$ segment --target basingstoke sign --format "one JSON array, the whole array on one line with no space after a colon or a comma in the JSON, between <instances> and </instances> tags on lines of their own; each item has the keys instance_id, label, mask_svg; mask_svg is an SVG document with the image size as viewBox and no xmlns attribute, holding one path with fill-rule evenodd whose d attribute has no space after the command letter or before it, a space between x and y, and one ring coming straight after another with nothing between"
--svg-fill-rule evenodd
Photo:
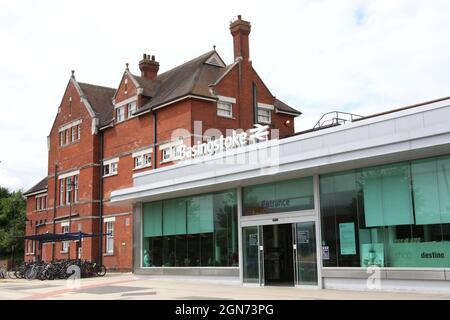
<instances>
[{"instance_id":1,"label":"basingstoke sign","mask_svg":"<svg viewBox=\"0 0 450 320\"><path fill-rule=\"evenodd\" d=\"M193 146L180 145L178 160L193 158L201 156L212 155L224 151L261 141L265 141L268 139L269 131L268 132L269 126L267 125L254 124L254 128L248 130L248 132L243 132L239 133L235 130L233 130L231 135L227 136L222 135L217 139L203 143L199 143Z\"/></svg>"}]
</instances>

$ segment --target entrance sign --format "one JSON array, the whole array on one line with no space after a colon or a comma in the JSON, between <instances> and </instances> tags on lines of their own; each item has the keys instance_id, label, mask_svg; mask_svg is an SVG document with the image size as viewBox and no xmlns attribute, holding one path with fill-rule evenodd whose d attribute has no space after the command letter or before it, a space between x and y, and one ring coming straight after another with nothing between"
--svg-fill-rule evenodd
<instances>
[{"instance_id":1,"label":"entrance sign","mask_svg":"<svg viewBox=\"0 0 450 320\"><path fill-rule=\"evenodd\" d=\"M235 130L233 130L231 135L227 136L222 135L217 139L202 143L198 143L191 147L184 145L180 146L178 160L188 159L207 155L211 155L231 149L236 148L261 141L265 141L268 139L269 131L269 126L267 125L254 124L254 127L246 132L239 133Z\"/></svg>"},{"instance_id":2,"label":"entrance sign","mask_svg":"<svg viewBox=\"0 0 450 320\"><path fill-rule=\"evenodd\" d=\"M339 224L340 240L340 247L341 255L352 255L356 254L356 250L355 231L354 224L353 222L351 223L343 223Z\"/></svg>"}]
</instances>

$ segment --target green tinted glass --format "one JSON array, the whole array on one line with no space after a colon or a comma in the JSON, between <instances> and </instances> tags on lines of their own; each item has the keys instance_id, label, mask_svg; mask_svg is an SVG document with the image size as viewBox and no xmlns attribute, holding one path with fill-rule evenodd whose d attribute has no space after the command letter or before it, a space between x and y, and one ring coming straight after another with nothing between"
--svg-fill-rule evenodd
<instances>
[{"instance_id":1,"label":"green tinted glass","mask_svg":"<svg viewBox=\"0 0 450 320\"><path fill-rule=\"evenodd\" d=\"M145 203L143 207L144 213L144 221L143 225L144 237L149 237L158 236L162 235L162 202L155 202L151 203Z\"/></svg>"},{"instance_id":2,"label":"green tinted glass","mask_svg":"<svg viewBox=\"0 0 450 320\"><path fill-rule=\"evenodd\" d=\"M297 179L278 182L254 186L246 187L243 189L244 207L243 215L250 215L270 213L314 209L313 184L313 177L307 177L305 178Z\"/></svg>"},{"instance_id":3,"label":"green tinted glass","mask_svg":"<svg viewBox=\"0 0 450 320\"><path fill-rule=\"evenodd\" d=\"M416 224L429 224L446 223L450 222L450 157L437 158L413 161L411 165Z\"/></svg>"},{"instance_id":4,"label":"green tinted glass","mask_svg":"<svg viewBox=\"0 0 450 320\"><path fill-rule=\"evenodd\" d=\"M405 225L413 223L412 203L410 186L409 169L408 165L404 164L396 164L371 168L362 170L360 177L364 194L364 205L366 225L369 227L376 226Z\"/></svg>"},{"instance_id":5,"label":"green tinted glass","mask_svg":"<svg viewBox=\"0 0 450 320\"><path fill-rule=\"evenodd\" d=\"M437 168L437 161L433 160L422 160L413 162L411 167L413 186L413 190L415 210L416 224L433 224L441 222L440 212L438 179Z\"/></svg>"},{"instance_id":6,"label":"green tinted glass","mask_svg":"<svg viewBox=\"0 0 450 320\"><path fill-rule=\"evenodd\" d=\"M212 193L207 195L192 197L187 199L187 234L204 233L213 232L214 227L213 218L213 197Z\"/></svg>"},{"instance_id":7,"label":"green tinted glass","mask_svg":"<svg viewBox=\"0 0 450 320\"><path fill-rule=\"evenodd\" d=\"M165 200L163 203L163 235L169 235L186 234L186 203L185 199L175 199L173 200Z\"/></svg>"}]
</instances>

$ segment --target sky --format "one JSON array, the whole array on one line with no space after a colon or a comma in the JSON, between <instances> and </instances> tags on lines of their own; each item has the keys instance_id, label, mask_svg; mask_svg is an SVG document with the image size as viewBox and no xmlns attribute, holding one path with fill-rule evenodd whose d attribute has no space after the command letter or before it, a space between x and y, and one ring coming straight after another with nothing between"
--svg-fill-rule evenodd
<instances>
[{"instance_id":1,"label":"sky","mask_svg":"<svg viewBox=\"0 0 450 320\"><path fill-rule=\"evenodd\" d=\"M229 22L238 14L253 24L250 39L250 57L256 70L276 97L304 113L295 122L296 131L312 128L324 113L335 110L367 115L407 105L450 96L450 0L299 0L267 1L263 0L191 1L141 1L137 0L117 1L84 0L70 1L27 0L13 1L0 0L0 153L0 185L15 190L26 190L47 175L47 138L72 70L79 81L117 88L127 62L134 74L139 74L138 63L144 53L155 55L163 72L212 49L214 45L227 64L233 61L232 37L229 32Z\"/></svg>"}]
</instances>

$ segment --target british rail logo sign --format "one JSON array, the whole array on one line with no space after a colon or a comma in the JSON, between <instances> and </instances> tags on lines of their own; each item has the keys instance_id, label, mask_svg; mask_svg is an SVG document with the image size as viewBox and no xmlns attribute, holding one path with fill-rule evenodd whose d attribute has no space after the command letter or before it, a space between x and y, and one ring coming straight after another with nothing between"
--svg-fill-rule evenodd
<instances>
[{"instance_id":1,"label":"british rail logo sign","mask_svg":"<svg viewBox=\"0 0 450 320\"><path fill-rule=\"evenodd\" d=\"M246 132L241 132L239 133L235 130L233 130L231 135L226 136L222 135L218 138L204 143L199 143L192 146L180 145L178 160L182 160L216 154L231 149L240 147L262 141L267 141L269 134L269 125L254 124L254 128L250 129Z\"/></svg>"}]
</instances>

